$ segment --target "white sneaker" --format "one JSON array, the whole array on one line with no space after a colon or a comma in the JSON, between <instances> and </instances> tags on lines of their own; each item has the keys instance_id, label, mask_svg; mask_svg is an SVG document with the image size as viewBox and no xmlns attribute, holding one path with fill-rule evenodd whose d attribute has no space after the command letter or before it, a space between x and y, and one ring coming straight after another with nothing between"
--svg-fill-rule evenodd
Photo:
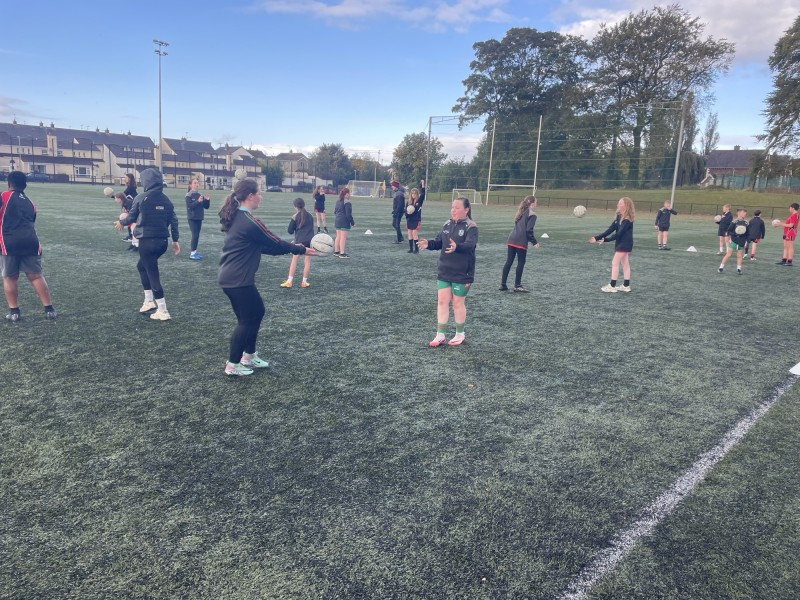
<instances>
[{"instance_id":1,"label":"white sneaker","mask_svg":"<svg viewBox=\"0 0 800 600\"><path fill-rule=\"evenodd\" d=\"M245 367L252 369L257 368L264 368L269 367L269 362L260 358L256 352L252 354L244 353L240 360L240 364Z\"/></svg>"},{"instance_id":2,"label":"white sneaker","mask_svg":"<svg viewBox=\"0 0 800 600\"><path fill-rule=\"evenodd\" d=\"M139 311L142 313L148 312L157 308L157 304L153 301L149 301L145 300L143 304L140 308Z\"/></svg>"},{"instance_id":3,"label":"white sneaker","mask_svg":"<svg viewBox=\"0 0 800 600\"><path fill-rule=\"evenodd\" d=\"M620 292L628 293L632 291L631 290L630 286L621 285L618 289L619 293Z\"/></svg>"},{"instance_id":4,"label":"white sneaker","mask_svg":"<svg viewBox=\"0 0 800 600\"><path fill-rule=\"evenodd\" d=\"M465 334L463 333L456 333L454 336L448 343L449 346L456 346L460 345L465 342Z\"/></svg>"},{"instance_id":5,"label":"white sneaker","mask_svg":"<svg viewBox=\"0 0 800 600\"><path fill-rule=\"evenodd\" d=\"M151 319L164 321L172 319L168 311L160 309L150 315Z\"/></svg>"},{"instance_id":6,"label":"white sneaker","mask_svg":"<svg viewBox=\"0 0 800 600\"><path fill-rule=\"evenodd\" d=\"M607 284L601 288L602 293L603 292L610 293L615 293L619 291L616 287L609 285L611 284Z\"/></svg>"},{"instance_id":7,"label":"white sneaker","mask_svg":"<svg viewBox=\"0 0 800 600\"><path fill-rule=\"evenodd\" d=\"M242 376L251 375L254 370L241 364L236 364L226 361L225 374L231 376Z\"/></svg>"}]
</instances>

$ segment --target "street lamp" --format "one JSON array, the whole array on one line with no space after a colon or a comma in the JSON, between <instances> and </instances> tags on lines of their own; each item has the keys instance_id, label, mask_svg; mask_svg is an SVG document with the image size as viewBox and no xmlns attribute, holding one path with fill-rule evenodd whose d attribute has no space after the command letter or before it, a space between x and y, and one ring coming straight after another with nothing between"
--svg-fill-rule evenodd
<instances>
[{"instance_id":1,"label":"street lamp","mask_svg":"<svg viewBox=\"0 0 800 600\"><path fill-rule=\"evenodd\" d=\"M159 171L163 172L162 167L161 147L160 146L162 138L162 116L161 93L161 57L169 54L162 49L170 45L166 42L158 40L152 40L157 46L154 53L158 54L158 118L159 122L158 139L157 143L159 156L158 163Z\"/></svg>"}]
</instances>

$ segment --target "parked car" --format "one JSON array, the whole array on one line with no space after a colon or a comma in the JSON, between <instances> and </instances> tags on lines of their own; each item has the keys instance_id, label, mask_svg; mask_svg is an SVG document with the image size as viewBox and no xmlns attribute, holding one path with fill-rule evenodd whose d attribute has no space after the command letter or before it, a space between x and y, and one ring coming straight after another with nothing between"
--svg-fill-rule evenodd
<instances>
[{"instance_id":1,"label":"parked car","mask_svg":"<svg viewBox=\"0 0 800 600\"><path fill-rule=\"evenodd\" d=\"M50 182L50 177L47 173L36 172L34 173L27 173L26 177L28 182Z\"/></svg>"},{"instance_id":2,"label":"parked car","mask_svg":"<svg viewBox=\"0 0 800 600\"><path fill-rule=\"evenodd\" d=\"M266 189L267 192L280 192L282 191L280 187L278 186L268 186Z\"/></svg>"},{"instance_id":3,"label":"parked car","mask_svg":"<svg viewBox=\"0 0 800 600\"><path fill-rule=\"evenodd\" d=\"M336 195L339 193L338 192L331 188L323 188L322 192L326 195Z\"/></svg>"}]
</instances>

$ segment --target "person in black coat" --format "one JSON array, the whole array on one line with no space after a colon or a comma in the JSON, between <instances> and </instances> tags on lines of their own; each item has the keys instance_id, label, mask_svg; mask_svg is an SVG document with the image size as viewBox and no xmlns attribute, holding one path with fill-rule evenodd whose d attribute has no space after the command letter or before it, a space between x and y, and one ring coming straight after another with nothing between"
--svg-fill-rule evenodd
<instances>
[{"instance_id":1,"label":"person in black coat","mask_svg":"<svg viewBox=\"0 0 800 600\"><path fill-rule=\"evenodd\" d=\"M203 257L197 251L199 241L199 237L205 212L210 206L210 196L199 193L200 182L195 177L191 182L188 188L185 198L187 209L187 220L191 234L191 252L189 258L192 260L202 260Z\"/></svg>"},{"instance_id":2,"label":"person in black coat","mask_svg":"<svg viewBox=\"0 0 800 600\"><path fill-rule=\"evenodd\" d=\"M311 241L314 235L314 222L312 216L305 208L305 203L303 199L298 197L292 202L296 212L291 218L288 227L288 233L295 235L294 243L302 245L307 248L311 248ZM279 287L290 288L293 286L293 279L299 257L299 254L293 254L290 265L287 278ZM305 288L310 286L308 279L310 270L311 258L311 254L304 254L304 261L303 278L300 287Z\"/></svg>"},{"instance_id":3,"label":"person in black coat","mask_svg":"<svg viewBox=\"0 0 800 600\"><path fill-rule=\"evenodd\" d=\"M400 226L406 202L405 201L404 190L398 181L392 181L391 185L393 192L392 225L396 233L396 241L393 243L400 244L403 242L403 238Z\"/></svg>"},{"instance_id":4,"label":"person in black coat","mask_svg":"<svg viewBox=\"0 0 800 600\"><path fill-rule=\"evenodd\" d=\"M731 212L731 204L727 204L723 206L723 213L721 216L719 221L715 220L718 224L719 250L718 255L722 255L726 252L727 244L731 241L727 233L730 225L733 220Z\"/></svg>"},{"instance_id":5,"label":"person in black coat","mask_svg":"<svg viewBox=\"0 0 800 600\"><path fill-rule=\"evenodd\" d=\"M612 259L610 283L602 287L601 292L613 293L618 291L627 292L631 291L630 287L631 269L629 261L629 255L633 247L633 225L635 213L633 201L627 197L623 197L618 201L616 218L606 231L589 239L589 243L615 242L615 253ZM620 265L622 266L624 279L622 287L616 288Z\"/></svg>"},{"instance_id":6,"label":"person in black coat","mask_svg":"<svg viewBox=\"0 0 800 600\"><path fill-rule=\"evenodd\" d=\"M129 172L125 177L125 190L122 192L127 200L123 204L126 211L130 210L133 201L137 195L137 187L135 175ZM133 226L131 225L128 229L123 241L129 241L132 243L128 250L135 251L138 247L138 242L133 235Z\"/></svg>"},{"instance_id":7,"label":"person in black coat","mask_svg":"<svg viewBox=\"0 0 800 600\"><path fill-rule=\"evenodd\" d=\"M314 212L316 217L317 233L321 233L321 227L325 233L329 233L326 226L326 219L325 204L326 198L323 190L323 186L318 186L313 194L314 202Z\"/></svg>"},{"instance_id":8,"label":"person in black coat","mask_svg":"<svg viewBox=\"0 0 800 600\"><path fill-rule=\"evenodd\" d=\"M657 212L654 226L657 232L657 238L658 248L661 250L671 250L668 246L668 234L670 227L671 216L679 214L672 207L670 200L665 200L661 209Z\"/></svg>"},{"instance_id":9,"label":"person in black coat","mask_svg":"<svg viewBox=\"0 0 800 600\"><path fill-rule=\"evenodd\" d=\"M749 256L751 261L756 261L756 246L765 236L765 224L761 216L761 210L754 210L754 217L748 222L748 241L745 250L745 255L747 255L749 249Z\"/></svg>"}]
</instances>

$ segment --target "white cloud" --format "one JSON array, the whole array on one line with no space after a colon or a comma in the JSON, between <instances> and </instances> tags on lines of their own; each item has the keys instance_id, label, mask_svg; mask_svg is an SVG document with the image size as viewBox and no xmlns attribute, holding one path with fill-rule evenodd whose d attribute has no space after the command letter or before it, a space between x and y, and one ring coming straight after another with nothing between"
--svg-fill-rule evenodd
<instances>
[{"instance_id":1,"label":"white cloud","mask_svg":"<svg viewBox=\"0 0 800 600\"><path fill-rule=\"evenodd\" d=\"M723 38L736 45L736 63L755 61L764 63L773 50L776 42L791 25L798 14L797 8L782 0L738 0L734 4L728 0L707 0L684 7L691 16L699 18L706 26L705 33L717 39ZM560 25L560 32L579 35L589 39L598 31L601 23L613 24L626 17L629 13L652 9L654 3L643 0L618 1L610 3L606 0L601 3L594 0L575 0L566 2L553 12L553 17ZM658 3L665 6L670 3Z\"/></svg>"},{"instance_id":2,"label":"white cloud","mask_svg":"<svg viewBox=\"0 0 800 600\"><path fill-rule=\"evenodd\" d=\"M389 19L398 20L434 32L453 30L458 31L465 31L473 24L484 22L511 22L516 19L503 9L511 0L454 0L449 2L440 0L427 0L421 5L412 5L412 0L261 0L252 8L270 13L301 14L324 20L331 24L345 28L355 28L377 19Z\"/></svg>"},{"instance_id":3,"label":"white cloud","mask_svg":"<svg viewBox=\"0 0 800 600\"><path fill-rule=\"evenodd\" d=\"M0 96L0 118L5 119L28 117L32 117L33 113L21 107L28 103L23 100L5 96Z\"/></svg>"}]
</instances>

